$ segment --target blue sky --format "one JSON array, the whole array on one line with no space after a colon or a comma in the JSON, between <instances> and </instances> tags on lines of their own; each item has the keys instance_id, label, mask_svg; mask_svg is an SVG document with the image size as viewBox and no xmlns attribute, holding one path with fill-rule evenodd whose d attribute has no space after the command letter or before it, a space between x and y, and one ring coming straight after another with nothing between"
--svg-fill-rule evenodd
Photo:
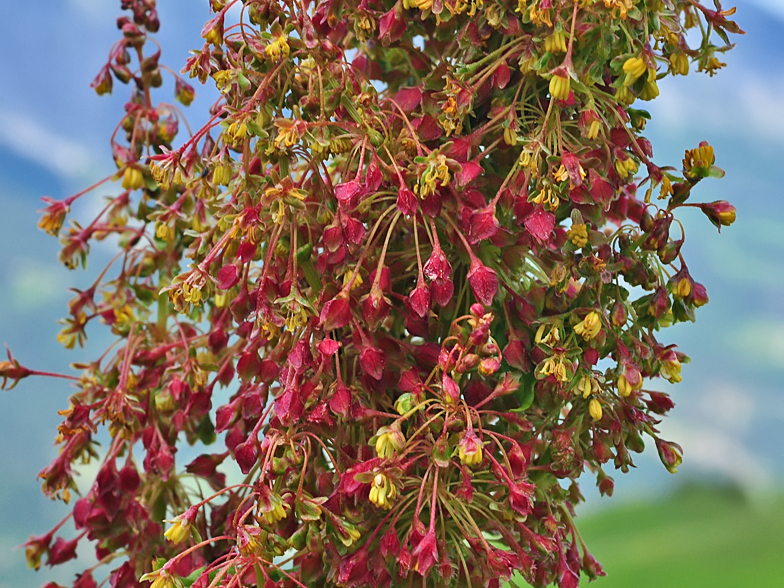
<instances>
[{"instance_id":1,"label":"blue sky","mask_svg":"<svg viewBox=\"0 0 784 588\"><path fill-rule=\"evenodd\" d=\"M678 479L667 474L650 451L639 459L640 469L620 479L616 498L621 500L664 491L680 479L709 476L731 478L753 492L765 492L784 476L784 319L784 257L781 242L784 229L781 194L784 152L784 0L741 0L736 19L748 33L726 57L728 67L712 79L698 74L663 81L660 98L648 105L654 118L646 130L659 164L679 166L683 151L706 139L716 147L717 163L727 171L726 179L705 181L694 196L702 200L727 199L738 207L738 221L720 234L697 212L682 215L688 236L684 251L694 277L706 285L712 302L698 314L697 324L679 325L664 336L694 358L684 369L684 383L669 388L679 405L663 427L667 437L684 445L685 461ZM62 198L113 170L107 140L121 114L126 89L116 84L114 97L97 97L88 87L118 35L114 23L120 3L103 0L40 0L6 3L0 46L0 227L0 343L7 342L23 362L62 371L80 355L64 352L54 340L68 299L66 288L86 280L81 272L66 272L56 260L57 243L36 229L40 195ZM0 395L0 574L0 588L37 586L52 578L66 581L69 572L28 573L22 569L23 552L11 550L31 533L45 532L65 510L40 496L35 476L52 456L58 410L67 407L68 387L58 382L23 382L16 390ZM199 32L208 15L206 0L162 0L160 4L162 61L179 70L190 49L200 46ZM191 113L205 112L215 93L199 87Z\"/></svg>"}]
</instances>

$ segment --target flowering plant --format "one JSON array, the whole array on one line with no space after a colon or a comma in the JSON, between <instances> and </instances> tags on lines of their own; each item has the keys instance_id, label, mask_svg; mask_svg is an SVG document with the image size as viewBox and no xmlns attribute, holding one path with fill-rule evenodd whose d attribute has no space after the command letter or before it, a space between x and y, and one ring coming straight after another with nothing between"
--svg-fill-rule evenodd
<instances>
[{"instance_id":1,"label":"flowering plant","mask_svg":"<svg viewBox=\"0 0 784 588\"><path fill-rule=\"evenodd\" d=\"M604 495L614 491L607 465L626 473L649 438L672 473L681 462L681 448L658 435L659 418L674 406L668 395L645 386L653 378L679 382L686 355L659 340L661 329L693 317L708 298L705 287L694 281L680 252L685 232L674 214L683 207L699 207L718 228L733 223L736 211L728 202L693 203L692 192L701 179L723 175L707 142L686 152L681 171L653 164L651 144L641 135L649 113L632 106L658 96L658 79L696 69L713 75L738 28L718 4L714 11L693 0L318 0L210 0L213 16L201 31L205 44L188 59L182 72L221 91L207 124L177 143L183 112L172 104L152 102L165 73L153 35L159 26L154 0L122 0L121 36L92 86L101 95L119 81L133 88L111 146L122 188L91 222L61 228L73 202L98 186L61 201L49 199L39 226L62 240L61 261L70 268L85 264L91 243L114 235L119 253L90 288L75 293L59 340L68 348L81 345L96 322L106 324L118 342L94 362L77 365L76 389L59 430L60 455L40 473L45 494L71 501L75 463L100 462L95 483L72 504L76 538L55 538L61 526L26 543L31 567L70 560L79 541L92 541L98 562L76 578L74 588L111 587L497 586L517 571L532 586L576 587L581 573L592 579L605 573L584 545L574 521L574 507L582 498L576 479L588 469ZM9 356L0 366L4 386L40 373ZM194 87L175 73L175 97L185 106L194 99ZM203 452L185 465L175 455L187 443ZM112 440L100 453L95 435L105 427ZM231 397L221 405L215 394L222 387Z\"/></svg>"}]
</instances>

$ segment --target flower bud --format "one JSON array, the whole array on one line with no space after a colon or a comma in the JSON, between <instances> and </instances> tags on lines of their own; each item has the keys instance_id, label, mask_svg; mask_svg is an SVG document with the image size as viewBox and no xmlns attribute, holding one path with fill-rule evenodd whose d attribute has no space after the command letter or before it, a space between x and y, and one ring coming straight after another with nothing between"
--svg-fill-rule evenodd
<instances>
[{"instance_id":1,"label":"flower bud","mask_svg":"<svg viewBox=\"0 0 784 588\"><path fill-rule=\"evenodd\" d=\"M601 405L597 398L592 398L589 403L588 408L589 414L594 421L598 421L601 420L603 413Z\"/></svg>"},{"instance_id":2,"label":"flower bud","mask_svg":"<svg viewBox=\"0 0 784 588\"><path fill-rule=\"evenodd\" d=\"M625 304L621 301L617 301L614 305L611 314L611 321L614 326L620 327L626 324L628 316Z\"/></svg>"},{"instance_id":3,"label":"flower bud","mask_svg":"<svg viewBox=\"0 0 784 588\"><path fill-rule=\"evenodd\" d=\"M692 287L692 300L695 307L700 307L708 303L709 300L706 288L702 284L695 282Z\"/></svg>"},{"instance_id":4,"label":"flower bud","mask_svg":"<svg viewBox=\"0 0 784 588\"><path fill-rule=\"evenodd\" d=\"M666 469L671 473L676 473L678 468L681 464L683 451L680 445L675 443L656 438L656 445L659 456Z\"/></svg>"},{"instance_id":5,"label":"flower bud","mask_svg":"<svg viewBox=\"0 0 784 588\"><path fill-rule=\"evenodd\" d=\"M621 375L617 382L618 392L620 396L624 397L628 397L632 391L632 387L629 383L624 375Z\"/></svg>"},{"instance_id":6,"label":"flower bud","mask_svg":"<svg viewBox=\"0 0 784 588\"><path fill-rule=\"evenodd\" d=\"M416 399L412 393L406 392L399 397L395 402L394 406L396 411L402 416L412 410L416 404Z\"/></svg>"},{"instance_id":7,"label":"flower bud","mask_svg":"<svg viewBox=\"0 0 784 588\"><path fill-rule=\"evenodd\" d=\"M648 314L658 319L662 319L670 308L670 300L666 289L662 287L658 287L652 298L648 307Z\"/></svg>"},{"instance_id":8,"label":"flower bud","mask_svg":"<svg viewBox=\"0 0 784 588\"><path fill-rule=\"evenodd\" d=\"M736 208L726 201L721 200L710 203L700 204L701 210L719 230L722 226L729 226L736 220Z\"/></svg>"},{"instance_id":9,"label":"flower bud","mask_svg":"<svg viewBox=\"0 0 784 588\"><path fill-rule=\"evenodd\" d=\"M455 368L457 373L465 373L470 371L477 367L480 362L480 358L477 354L473 353L468 353L463 356L460 360Z\"/></svg>"},{"instance_id":10,"label":"flower bud","mask_svg":"<svg viewBox=\"0 0 784 588\"><path fill-rule=\"evenodd\" d=\"M460 389L458 385L451 377L444 373L442 377L441 388L444 402L448 404L456 404L460 398Z\"/></svg>"},{"instance_id":11,"label":"flower bud","mask_svg":"<svg viewBox=\"0 0 784 588\"><path fill-rule=\"evenodd\" d=\"M481 375L486 377L492 375L500 369L500 361L493 357L489 357L481 360L478 371Z\"/></svg>"},{"instance_id":12,"label":"flower bud","mask_svg":"<svg viewBox=\"0 0 784 588\"><path fill-rule=\"evenodd\" d=\"M140 188L143 186L144 180L143 172L135 166L129 165L125 169L123 173L122 188L130 190L135 190Z\"/></svg>"},{"instance_id":13,"label":"flower bud","mask_svg":"<svg viewBox=\"0 0 784 588\"><path fill-rule=\"evenodd\" d=\"M103 95L112 92L113 81L111 73L108 65L105 65L99 72L95 79L91 82L90 87L94 89L98 95Z\"/></svg>"},{"instance_id":14,"label":"flower bud","mask_svg":"<svg viewBox=\"0 0 784 588\"><path fill-rule=\"evenodd\" d=\"M654 222L649 235L644 244L645 248L649 250L658 250L664 247L669 242L669 230L674 217L670 215L656 219Z\"/></svg>"},{"instance_id":15,"label":"flower bud","mask_svg":"<svg viewBox=\"0 0 784 588\"><path fill-rule=\"evenodd\" d=\"M482 460L483 456L482 449L482 443L476 435L473 429L468 429L464 434L458 444L458 456L463 464L473 466L479 464Z\"/></svg>"},{"instance_id":16,"label":"flower bud","mask_svg":"<svg viewBox=\"0 0 784 588\"><path fill-rule=\"evenodd\" d=\"M690 294L692 290L691 281L688 276L682 276L678 281L673 284L672 289L673 296L680 299L687 298Z\"/></svg>"},{"instance_id":17,"label":"flower bud","mask_svg":"<svg viewBox=\"0 0 784 588\"><path fill-rule=\"evenodd\" d=\"M662 263L669 264L673 262L678 257L684 240L680 240L670 241L658 249L657 253Z\"/></svg>"}]
</instances>

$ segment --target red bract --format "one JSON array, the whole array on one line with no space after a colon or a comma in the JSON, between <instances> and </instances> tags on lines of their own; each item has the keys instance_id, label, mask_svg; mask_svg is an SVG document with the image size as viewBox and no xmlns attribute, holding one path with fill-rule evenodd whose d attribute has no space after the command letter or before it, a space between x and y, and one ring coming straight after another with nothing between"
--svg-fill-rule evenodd
<instances>
[{"instance_id":1,"label":"red bract","mask_svg":"<svg viewBox=\"0 0 784 588\"><path fill-rule=\"evenodd\" d=\"M524 222L526 228L539 242L545 242L549 240L555 223L555 216L551 213L541 210L537 210L532 213Z\"/></svg>"},{"instance_id":2,"label":"red bract","mask_svg":"<svg viewBox=\"0 0 784 588\"><path fill-rule=\"evenodd\" d=\"M423 576L428 575L429 571L438 562L438 554L435 533L432 528L419 542L414 548L411 553L412 557L416 560L416 569L419 574Z\"/></svg>"},{"instance_id":3,"label":"red bract","mask_svg":"<svg viewBox=\"0 0 784 588\"><path fill-rule=\"evenodd\" d=\"M322 309L320 316L320 322L323 326L325 331L330 331L344 327L350 322L352 313L347 296L342 294L326 303Z\"/></svg>"},{"instance_id":4,"label":"red bract","mask_svg":"<svg viewBox=\"0 0 784 588\"><path fill-rule=\"evenodd\" d=\"M433 250L430 257L424 265L423 269L424 273L429 279L434 280L440 279L445 280L451 276L452 268L446 256L441 248L437 246Z\"/></svg>"},{"instance_id":5,"label":"red bract","mask_svg":"<svg viewBox=\"0 0 784 588\"><path fill-rule=\"evenodd\" d=\"M379 380L382 378L386 361L386 357L383 351L376 347L368 347L360 352L359 361L363 370L374 379Z\"/></svg>"},{"instance_id":6,"label":"red bract","mask_svg":"<svg viewBox=\"0 0 784 588\"><path fill-rule=\"evenodd\" d=\"M474 258L467 275L467 279L473 292L476 297L483 305L488 306L492 305L493 300L498 290L498 279L495 271L482 264L478 259Z\"/></svg>"}]
</instances>

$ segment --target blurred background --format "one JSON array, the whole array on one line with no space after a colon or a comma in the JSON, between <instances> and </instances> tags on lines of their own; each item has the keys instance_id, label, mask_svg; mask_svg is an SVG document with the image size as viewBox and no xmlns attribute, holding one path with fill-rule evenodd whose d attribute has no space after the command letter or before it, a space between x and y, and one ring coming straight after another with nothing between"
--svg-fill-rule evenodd
<instances>
[{"instance_id":1,"label":"blurred background","mask_svg":"<svg viewBox=\"0 0 784 588\"><path fill-rule=\"evenodd\" d=\"M712 79L698 73L661 82L661 97L645 106L653 115L645 134L653 143L656 163L680 168L683 151L707 139L715 148L718 165L728 172L724 180L705 180L692 196L695 201L726 199L738 207L737 223L720 234L696 209L681 213L687 236L684 253L694 278L707 286L711 303L699 311L697 324L678 325L663 335L662 343L676 342L694 361L683 369L683 383L662 388L672 393L678 406L662 425L663 436L684 446L684 462L677 476L667 474L652 447L637 458L637 468L627 475L617 474L614 498L600 498L589 478L582 483L587 502L579 508L583 538L609 574L596 586L675 587L784 586L784 491L784 395L780 394L784 360L784 271L781 189L784 165L784 0L739 0L736 20L748 34L732 38L738 46L722 58L728 65ZM109 245L94 250L88 272L68 272L57 261L58 242L36 228L41 195L64 198L113 171L107 138L119 121L128 91L116 83L114 96L99 97L88 87L119 35L114 23L120 3L106 0L42 0L4 3L3 33L0 37L0 252L0 343L7 343L23 364L59 372L108 343L96 332L85 351L66 352L55 339L70 296L67 287L84 287L112 253ZM27 571L21 544L32 534L45 533L68 512L65 507L42 496L35 476L53 457L58 411L68 407L69 385L51 379L24 380L17 388L0 395L0 588L33 588L54 580L69 585L79 564ZM179 70L192 48L201 47L200 31L209 14L204 0L160 0L162 62ZM187 114L194 129L216 96L210 88L197 87L197 98ZM108 192L99 190L80 206L96 207ZM173 101L173 83L168 79L160 93L163 100ZM82 488L92 484L91 472L84 472Z\"/></svg>"}]
</instances>

